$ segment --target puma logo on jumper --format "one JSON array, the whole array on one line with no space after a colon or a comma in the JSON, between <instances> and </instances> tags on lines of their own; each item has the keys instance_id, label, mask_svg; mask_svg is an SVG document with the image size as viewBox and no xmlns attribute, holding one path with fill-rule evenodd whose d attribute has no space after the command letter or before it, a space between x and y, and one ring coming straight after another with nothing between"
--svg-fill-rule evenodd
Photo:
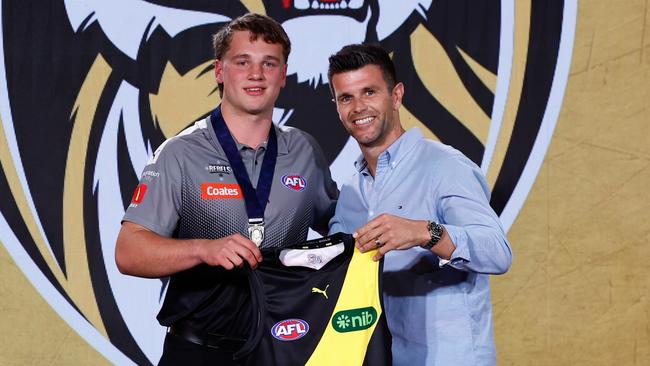
<instances>
[{"instance_id":1,"label":"puma logo on jumper","mask_svg":"<svg viewBox=\"0 0 650 366\"><path fill-rule=\"evenodd\" d=\"M328 298L327 294L326 292L329 286L329 283L325 288L324 290L318 289L320 288L313 287L311 291L313 292L311 293L319 293L323 295L327 300Z\"/></svg>"}]
</instances>

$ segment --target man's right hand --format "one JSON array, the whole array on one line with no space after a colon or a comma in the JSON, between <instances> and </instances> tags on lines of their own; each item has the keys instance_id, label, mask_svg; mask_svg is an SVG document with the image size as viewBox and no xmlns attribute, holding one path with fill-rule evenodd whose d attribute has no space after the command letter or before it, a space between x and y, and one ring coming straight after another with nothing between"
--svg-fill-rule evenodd
<instances>
[{"instance_id":1,"label":"man's right hand","mask_svg":"<svg viewBox=\"0 0 650 366\"><path fill-rule=\"evenodd\" d=\"M207 264L213 266L220 266L228 270L238 267L242 267L245 261L249 264L251 268L256 268L258 264L262 261L262 255L259 249L252 241L238 233L223 238L212 240L202 240L198 246L198 254L202 261Z\"/></svg>"},{"instance_id":2,"label":"man's right hand","mask_svg":"<svg viewBox=\"0 0 650 366\"><path fill-rule=\"evenodd\" d=\"M245 261L253 268L257 267L262 258L261 252L251 240L239 234L217 239L179 239L164 237L140 225L130 222L124 221L116 242L115 257L117 266L121 273L140 277L153 278L165 277L196 266L203 263L213 266L221 266L227 270L243 266Z\"/></svg>"}]
</instances>

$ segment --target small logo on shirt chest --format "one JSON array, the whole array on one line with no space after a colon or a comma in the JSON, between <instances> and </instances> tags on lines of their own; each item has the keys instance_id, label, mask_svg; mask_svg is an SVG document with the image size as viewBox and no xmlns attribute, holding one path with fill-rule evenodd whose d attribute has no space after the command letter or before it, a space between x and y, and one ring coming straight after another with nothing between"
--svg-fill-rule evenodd
<instances>
[{"instance_id":1,"label":"small logo on shirt chest","mask_svg":"<svg viewBox=\"0 0 650 366\"><path fill-rule=\"evenodd\" d=\"M209 183L202 183L201 191L203 199L242 199L243 195L241 190L238 184L231 184Z\"/></svg>"},{"instance_id":2,"label":"small logo on shirt chest","mask_svg":"<svg viewBox=\"0 0 650 366\"><path fill-rule=\"evenodd\" d=\"M232 173L232 169L231 167L227 165L217 164L209 164L206 168L207 171L211 174L230 174Z\"/></svg>"},{"instance_id":3,"label":"small logo on shirt chest","mask_svg":"<svg viewBox=\"0 0 650 366\"><path fill-rule=\"evenodd\" d=\"M302 176L295 174L287 174L281 177L281 183L286 187L294 191L302 191L306 188L307 184L306 180Z\"/></svg>"}]
</instances>

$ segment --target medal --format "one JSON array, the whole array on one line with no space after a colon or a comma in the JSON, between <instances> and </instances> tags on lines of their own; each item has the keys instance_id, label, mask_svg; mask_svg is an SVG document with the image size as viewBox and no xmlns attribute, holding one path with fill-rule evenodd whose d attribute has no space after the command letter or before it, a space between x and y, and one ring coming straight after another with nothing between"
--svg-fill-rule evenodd
<instances>
[{"instance_id":1,"label":"medal","mask_svg":"<svg viewBox=\"0 0 650 366\"><path fill-rule=\"evenodd\" d=\"M248 226L248 235L250 240L259 248L264 239L264 224L263 219L249 219Z\"/></svg>"},{"instance_id":2,"label":"medal","mask_svg":"<svg viewBox=\"0 0 650 366\"><path fill-rule=\"evenodd\" d=\"M219 106L211 115L210 119L217 138L232 168L233 173L242 190L247 214L249 219L247 229L249 239L259 248L264 240L264 212L269 199L275 168L277 157L277 137L273 125L270 127L266 152L263 159L259 177L257 187L253 188L240 154L221 114Z\"/></svg>"}]
</instances>

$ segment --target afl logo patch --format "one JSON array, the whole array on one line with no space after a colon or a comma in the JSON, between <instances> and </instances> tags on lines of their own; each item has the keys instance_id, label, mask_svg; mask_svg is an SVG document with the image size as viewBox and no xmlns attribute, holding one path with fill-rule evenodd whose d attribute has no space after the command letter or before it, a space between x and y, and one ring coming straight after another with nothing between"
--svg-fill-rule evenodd
<instances>
[{"instance_id":1,"label":"afl logo patch","mask_svg":"<svg viewBox=\"0 0 650 366\"><path fill-rule=\"evenodd\" d=\"M297 191L303 191L306 187L307 183L305 179L301 176L296 174L285 174L281 179L282 184L286 187L292 190Z\"/></svg>"},{"instance_id":2,"label":"afl logo patch","mask_svg":"<svg viewBox=\"0 0 650 366\"><path fill-rule=\"evenodd\" d=\"M299 319L287 319L279 322L274 325L271 330L272 336L277 339L283 341L293 341L299 339L303 337L307 334L309 330L309 326L307 322L303 320Z\"/></svg>"}]
</instances>

